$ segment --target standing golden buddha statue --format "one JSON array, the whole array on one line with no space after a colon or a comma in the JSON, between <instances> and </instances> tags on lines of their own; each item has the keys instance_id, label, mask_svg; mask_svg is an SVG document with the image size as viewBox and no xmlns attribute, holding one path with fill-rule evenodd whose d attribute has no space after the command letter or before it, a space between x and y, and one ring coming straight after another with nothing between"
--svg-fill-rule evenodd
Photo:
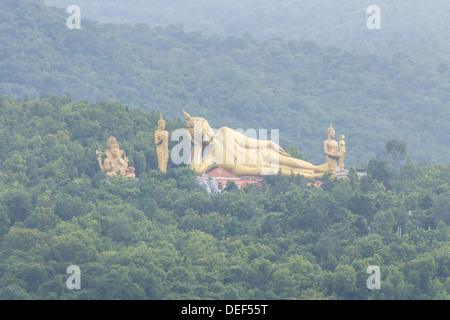
<instances>
[{"instance_id":1,"label":"standing golden buddha statue","mask_svg":"<svg viewBox=\"0 0 450 320\"><path fill-rule=\"evenodd\" d=\"M335 135L335 131L331 124L330 125L328 129L328 139L324 141L324 152L326 156L326 163L328 163L333 167L331 168L335 169L337 165L337 161L340 157L339 151L338 148L338 144L334 139Z\"/></svg>"},{"instance_id":2,"label":"standing golden buddha statue","mask_svg":"<svg viewBox=\"0 0 450 320\"><path fill-rule=\"evenodd\" d=\"M161 172L167 172L167 163L169 158L168 143L168 132L164 130L165 128L165 122L161 115L161 116L158 122L158 127L159 129L155 131L155 142L158 161L158 167Z\"/></svg>"}]
</instances>

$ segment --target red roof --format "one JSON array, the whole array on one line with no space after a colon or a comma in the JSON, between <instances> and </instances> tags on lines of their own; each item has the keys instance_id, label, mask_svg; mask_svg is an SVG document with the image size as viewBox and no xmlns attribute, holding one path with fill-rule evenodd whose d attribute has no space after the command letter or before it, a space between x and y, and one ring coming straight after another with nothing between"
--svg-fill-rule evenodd
<instances>
[{"instance_id":1,"label":"red roof","mask_svg":"<svg viewBox=\"0 0 450 320\"><path fill-rule=\"evenodd\" d=\"M217 167L205 174L206 177L217 178L238 178L237 176L222 168L218 167Z\"/></svg>"}]
</instances>

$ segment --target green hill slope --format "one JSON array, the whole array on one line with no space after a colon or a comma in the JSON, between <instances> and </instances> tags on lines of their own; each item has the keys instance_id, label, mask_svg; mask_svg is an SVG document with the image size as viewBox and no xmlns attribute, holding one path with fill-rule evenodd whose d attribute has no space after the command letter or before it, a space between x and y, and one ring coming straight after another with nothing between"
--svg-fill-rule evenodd
<instances>
[{"instance_id":1,"label":"green hill slope","mask_svg":"<svg viewBox=\"0 0 450 320\"><path fill-rule=\"evenodd\" d=\"M158 299L396 299L449 299L450 165L425 166L408 162L393 174L381 160L373 159L368 163L369 174L359 181L355 171L350 169L348 181L325 180L322 188L308 187L302 178L270 176L259 186L242 190L230 189L218 194L208 194L195 184L193 171L171 165L166 175L157 171L153 135L159 115L155 112L149 115L140 110L131 110L115 101L94 103L76 102L68 97L47 96L37 100L0 98L0 280L0 300L35 299L119 299L123 300ZM114 134L136 168L138 179L117 178L109 180L99 171L95 151L100 146L104 146L110 134ZM380 266L381 290L369 290L367 268L372 265ZM68 289L67 267L77 265L81 272L81 289ZM168 120L167 126L170 131L182 124ZM180 311L169 309L166 314Z\"/></svg>"},{"instance_id":2,"label":"green hill slope","mask_svg":"<svg viewBox=\"0 0 450 320\"><path fill-rule=\"evenodd\" d=\"M407 56L397 55L389 59L356 55L334 47L322 47L312 42L275 40L260 42L248 37L207 37L197 33L187 33L179 26L149 28L145 25L100 24L82 19L82 30L67 30L66 25L67 14L63 10L48 8L41 1L9 0L0 3L0 75L0 94L33 98L43 93L69 94L76 99L91 101L118 99L131 107L138 107L146 111L160 110L173 119L179 119L181 109L208 119L215 129L224 125L235 128L280 129L280 143L284 146L295 145L314 163L323 163L322 141L326 139L326 130L331 121L339 134L346 134L348 154L346 163L358 165L380 153L388 139L397 138L405 140L412 159L447 162L450 146L441 142L450 139L448 109L450 94L449 70L442 68L430 68L425 65L413 63Z\"/></svg>"}]
</instances>

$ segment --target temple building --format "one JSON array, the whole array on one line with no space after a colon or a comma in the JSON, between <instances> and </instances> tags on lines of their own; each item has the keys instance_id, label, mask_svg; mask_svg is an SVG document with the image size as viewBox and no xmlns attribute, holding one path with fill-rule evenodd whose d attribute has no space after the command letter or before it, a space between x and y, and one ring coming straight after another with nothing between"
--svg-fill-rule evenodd
<instances>
[{"instance_id":1,"label":"temple building","mask_svg":"<svg viewBox=\"0 0 450 320\"><path fill-rule=\"evenodd\" d=\"M239 177L220 167L216 167L211 170L203 174L196 179L197 181L208 180L212 179L217 182L219 189L224 189L229 183L234 182L238 188L245 188L251 184L258 183L262 186L262 178L250 177Z\"/></svg>"}]
</instances>

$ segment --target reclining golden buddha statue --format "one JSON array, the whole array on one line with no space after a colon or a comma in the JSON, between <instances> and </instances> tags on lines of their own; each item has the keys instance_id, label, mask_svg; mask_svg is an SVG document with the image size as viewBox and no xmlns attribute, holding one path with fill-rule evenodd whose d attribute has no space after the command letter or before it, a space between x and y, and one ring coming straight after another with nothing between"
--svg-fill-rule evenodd
<instances>
[{"instance_id":1,"label":"reclining golden buddha statue","mask_svg":"<svg viewBox=\"0 0 450 320\"><path fill-rule=\"evenodd\" d=\"M227 127L222 127L215 133L206 119L199 117L192 117L187 113L183 111L189 138L194 144L189 163L189 167L194 170L197 174L201 174L217 166L222 168L238 176L257 177L281 173L286 176L299 174L308 179L317 179L329 172L334 176L335 169L331 164L327 163L317 166L305 161L298 159L292 157L276 143L270 140L262 140L250 137Z\"/></svg>"}]
</instances>

